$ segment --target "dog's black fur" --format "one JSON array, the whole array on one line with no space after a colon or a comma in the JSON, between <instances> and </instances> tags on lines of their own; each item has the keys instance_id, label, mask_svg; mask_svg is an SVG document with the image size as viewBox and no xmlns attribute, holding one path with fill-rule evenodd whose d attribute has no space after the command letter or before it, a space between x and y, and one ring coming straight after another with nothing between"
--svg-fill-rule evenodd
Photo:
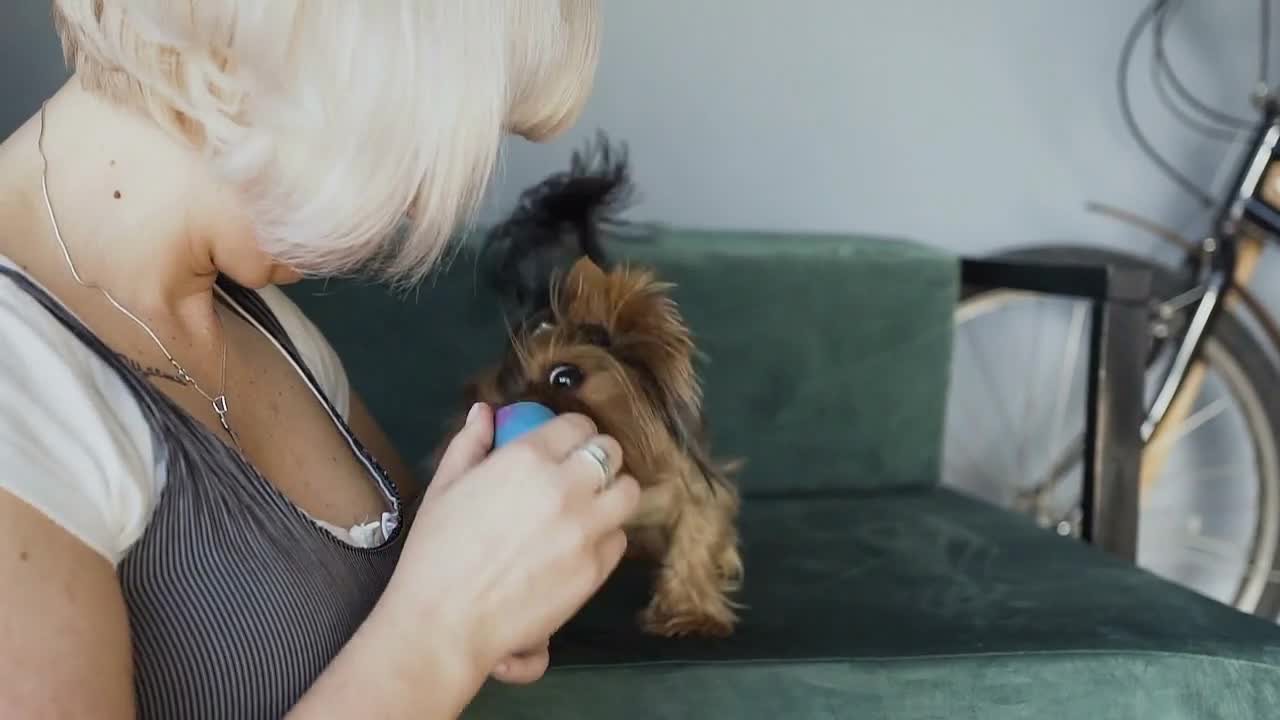
<instances>
[{"instance_id":1,"label":"dog's black fur","mask_svg":"<svg viewBox=\"0 0 1280 720\"><path fill-rule=\"evenodd\" d=\"M629 225L618 216L632 203L634 195L626 147L609 143L604 133L599 133L595 142L573 153L569 169L552 175L521 193L517 208L488 234L481 249L481 263L490 288L502 299L514 325L522 325L549 312L553 279L584 255L606 271L612 266L604 246L604 236L618 234Z\"/></svg>"}]
</instances>

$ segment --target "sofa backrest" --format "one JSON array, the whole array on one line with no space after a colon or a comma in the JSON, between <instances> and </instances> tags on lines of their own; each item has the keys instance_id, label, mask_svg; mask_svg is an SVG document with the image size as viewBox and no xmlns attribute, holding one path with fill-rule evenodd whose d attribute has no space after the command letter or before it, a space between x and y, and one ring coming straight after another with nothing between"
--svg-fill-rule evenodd
<instances>
[{"instance_id":1,"label":"sofa backrest","mask_svg":"<svg viewBox=\"0 0 1280 720\"><path fill-rule=\"evenodd\" d=\"M746 460L738 481L747 496L914 487L936 484L949 368L958 267L955 258L911 242L868 237L699 231L663 228L643 241L611 243L609 250L617 259L654 266L661 278L676 283L673 293L707 362L700 364L715 456ZM473 256L465 251L408 298L393 296L381 287L351 282L304 282L287 289L337 349L354 384L409 462L417 461L432 452L450 418L462 410L461 388L467 376L498 358L506 335L497 303L476 281Z\"/></svg>"}]
</instances>

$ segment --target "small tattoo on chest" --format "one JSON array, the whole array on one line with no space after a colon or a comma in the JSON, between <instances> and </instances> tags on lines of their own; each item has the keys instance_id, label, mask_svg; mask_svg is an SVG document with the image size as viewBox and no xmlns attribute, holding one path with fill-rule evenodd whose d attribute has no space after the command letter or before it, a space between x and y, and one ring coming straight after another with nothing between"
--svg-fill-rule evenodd
<instances>
[{"instance_id":1,"label":"small tattoo on chest","mask_svg":"<svg viewBox=\"0 0 1280 720\"><path fill-rule=\"evenodd\" d=\"M168 380L175 383L182 385L186 384L176 373L170 372L151 366L145 366L127 355L117 353L117 357L119 358L137 372L143 376Z\"/></svg>"}]
</instances>

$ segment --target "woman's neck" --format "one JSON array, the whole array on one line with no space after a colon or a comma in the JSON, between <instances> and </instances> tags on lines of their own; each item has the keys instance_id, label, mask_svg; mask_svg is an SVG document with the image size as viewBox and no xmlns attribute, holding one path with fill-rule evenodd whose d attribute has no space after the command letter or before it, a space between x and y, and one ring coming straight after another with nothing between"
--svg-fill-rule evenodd
<instances>
[{"instance_id":1,"label":"woman's neck","mask_svg":"<svg viewBox=\"0 0 1280 720\"><path fill-rule=\"evenodd\" d=\"M232 190L214 180L199 155L141 115L85 92L74 78L0 148L0 215L8 237L0 240L0 252L8 248L39 269L71 277L58 235L82 280L106 289L122 304L141 315L164 318L199 333L213 317L212 289L219 271L234 269L233 278L253 286L271 282L272 264L257 248ZM41 185L47 186L48 206Z\"/></svg>"}]
</instances>

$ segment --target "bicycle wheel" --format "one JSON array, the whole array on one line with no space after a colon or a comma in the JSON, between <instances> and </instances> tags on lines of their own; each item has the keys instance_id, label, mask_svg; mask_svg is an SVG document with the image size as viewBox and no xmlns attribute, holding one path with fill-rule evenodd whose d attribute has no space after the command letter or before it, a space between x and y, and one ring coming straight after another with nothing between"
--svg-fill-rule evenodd
<instances>
[{"instance_id":1,"label":"bicycle wheel","mask_svg":"<svg viewBox=\"0 0 1280 720\"><path fill-rule=\"evenodd\" d=\"M1187 417L1166 438L1164 461L1140 507L1138 565L1171 581L1236 608L1276 620L1280 609L1280 462L1276 432L1280 427L1280 370L1239 316L1224 310L1203 345L1204 380ZM1029 515L1041 525L1065 535L1076 533L1082 474L1081 456L1066 464L1058 461L1083 431L1090 312L1088 301L1003 290L966 289L956 313L956 340L943 450L943 484L973 497ZM1152 328L1156 337L1148 356L1147 402L1153 397L1173 349L1158 339L1162 335L1175 336L1195 298L1186 296L1193 285L1188 277L1149 261L1109 251L1075 247L1041 247L1006 253L1002 257L1036 261L1131 264L1153 271Z\"/></svg>"}]
</instances>

